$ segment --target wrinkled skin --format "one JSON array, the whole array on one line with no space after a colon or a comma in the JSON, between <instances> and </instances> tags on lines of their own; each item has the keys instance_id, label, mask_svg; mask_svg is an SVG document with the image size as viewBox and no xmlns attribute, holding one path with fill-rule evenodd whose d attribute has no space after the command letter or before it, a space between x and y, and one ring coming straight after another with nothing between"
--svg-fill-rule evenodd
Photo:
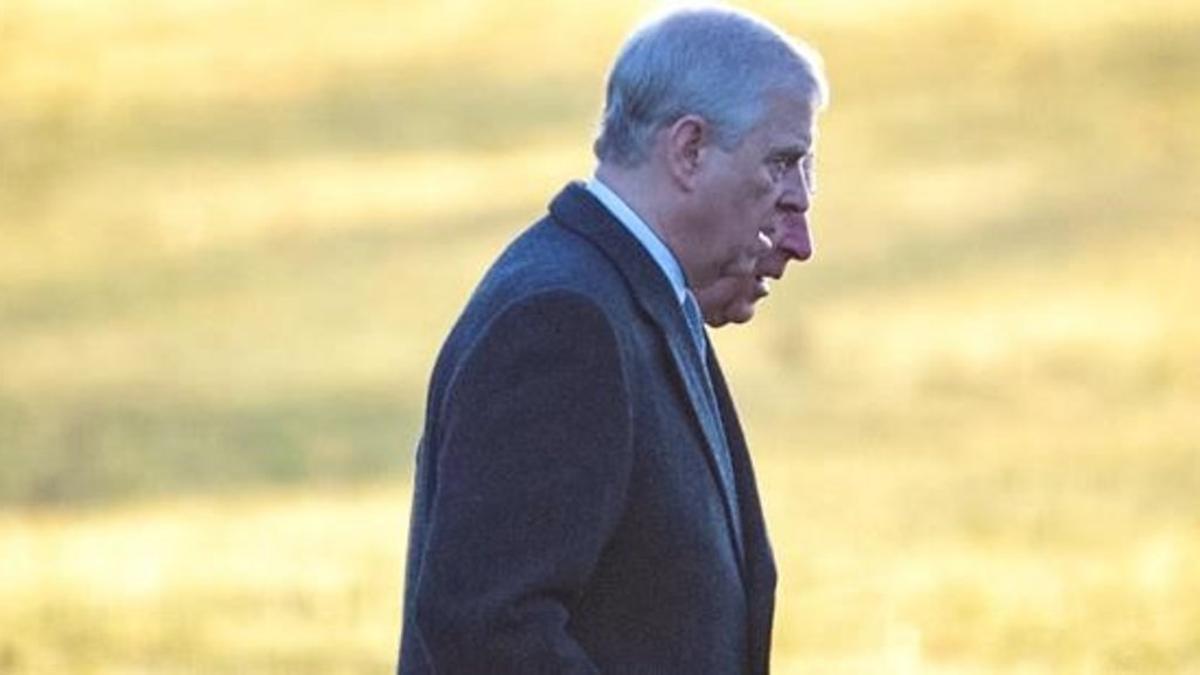
<instances>
[{"instance_id":1,"label":"wrinkled skin","mask_svg":"<svg viewBox=\"0 0 1200 675\"><path fill-rule=\"evenodd\" d=\"M789 168L786 172L798 176L801 189L783 192L775 210L774 218L764 231L772 243L771 249L757 260L752 272L731 271L710 284L694 291L707 323L714 328L730 323L745 323L754 317L756 304L770 293L769 279L781 280L789 263L808 260L814 252L809 228L808 213L812 197L811 173ZM806 156L811 159L811 141L805 150Z\"/></svg>"},{"instance_id":2,"label":"wrinkled skin","mask_svg":"<svg viewBox=\"0 0 1200 675\"><path fill-rule=\"evenodd\" d=\"M760 254L752 266L725 269L717 280L694 291L708 325L717 327L730 323L745 323L754 316L756 303L770 294L769 281L782 279L789 262L808 260L814 253L807 215L814 191L812 161L816 137L816 108L812 100L777 94L772 100L762 120L747 136L731 156L729 172L742 177L743 191L752 190L762 219L759 229L771 242L770 250ZM718 212L737 205L728 194L715 194L711 209Z\"/></svg>"}]
</instances>

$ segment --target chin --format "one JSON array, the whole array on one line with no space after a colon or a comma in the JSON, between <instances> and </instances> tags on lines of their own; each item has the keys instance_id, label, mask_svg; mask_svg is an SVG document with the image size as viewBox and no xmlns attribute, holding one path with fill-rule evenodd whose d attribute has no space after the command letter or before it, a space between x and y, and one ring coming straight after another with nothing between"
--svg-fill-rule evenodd
<instances>
[{"instance_id":1,"label":"chin","mask_svg":"<svg viewBox=\"0 0 1200 675\"><path fill-rule=\"evenodd\" d=\"M755 316L755 306L751 303L740 303L727 310L724 318L727 323L742 324L749 322Z\"/></svg>"},{"instance_id":2,"label":"chin","mask_svg":"<svg viewBox=\"0 0 1200 675\"><path fill-rule=\"evenodd\" d=\"M720 314L710 315L705 315L705 323L712 328L718 328L730 324L743 324L751 320L754 315L754 310L751 308L747 310L741 309L734 311L726 311Z\"/></svg>"}]
</instances>

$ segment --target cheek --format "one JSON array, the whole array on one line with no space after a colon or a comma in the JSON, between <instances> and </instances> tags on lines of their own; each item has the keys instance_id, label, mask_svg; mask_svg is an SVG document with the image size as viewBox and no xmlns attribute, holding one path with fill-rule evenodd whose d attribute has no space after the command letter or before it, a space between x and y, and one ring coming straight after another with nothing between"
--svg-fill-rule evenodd
<instances>
[{"instance_id":1,"label":"cheek","mask_svg":"<svg viewBox=\"0 0 1200 675\"><path fill-rule=\"evenodd\" d=\"M777 184L771 177L769 171L761 171L756 177L751 186L751 193L753 198L760 201L765 200L773 201L777 188Z\"/></svg>"},{"instance_id":2,"label":"cheek","mask_svg":"<svg viewBox=\"0 0 1200 675\"><path fill-rule=\"evenodd\" d=\"M775 191L775 184L770 175L769 171L761 170L748 175L743 175L736 188L732 191L736 202L741 208L760 208L764 202L770 201Z\"/></svg>"},{"instance_id":3,"label":"cheek","mask_svg":"<svg viewBox=\"0 0 1200 675\"><path fill-rule=\"evenodd\" d=\"M764 177L754 183L751 195L756 210L763 212L775 212L775 206L781 195L781 191L777 183L768 177Z\"/></svg>"}]
</instances>

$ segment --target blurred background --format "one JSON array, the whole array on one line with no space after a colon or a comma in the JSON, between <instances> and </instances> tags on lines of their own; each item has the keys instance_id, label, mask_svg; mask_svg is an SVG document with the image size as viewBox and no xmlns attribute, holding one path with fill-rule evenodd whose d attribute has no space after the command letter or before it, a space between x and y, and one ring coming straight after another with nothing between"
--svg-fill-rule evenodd
<instances>
[{"instance_id":1,"label":"blurred background","mask_svg":"<svg viewBox=\"0 0 1200 675\"><path fill-rule=\"evenodd\" d=\"M0 0L0 673L386 673L395 663L412 447L419 429L428 374L441 340L486 265L568 179L586 177L605 71L626 32L653 3L450 0ZM781 573L774 659L779 673L1200 673L1200 4L1178 0L818 0L745 4L823 51L835 93L821 124L815 260L791 268L750 326L721 329L715 337L750 437Z\"/></svg>"}]
</instances>

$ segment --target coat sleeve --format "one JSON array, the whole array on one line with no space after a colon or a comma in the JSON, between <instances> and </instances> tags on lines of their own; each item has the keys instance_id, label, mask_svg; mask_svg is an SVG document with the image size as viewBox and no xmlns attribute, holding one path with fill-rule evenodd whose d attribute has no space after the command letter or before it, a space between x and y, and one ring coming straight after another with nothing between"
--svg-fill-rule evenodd
<instances>
[{"instance_id":1,"label":"coat sleeve","mask_svg":"<svg viewBox=\"0 0 1200 675\"><path fill-rule=\"evenodd\" d=\"M618 345L610 320L594 302L579 294L554 290L523 300L505 310L488 325L453 376L439 414L440 434L432 459L437 474L429 511L428 535L416 584L416 624L424 652L438 673L594 673L597 668L568 630L572 612L622 511L632 463L630 406Z\"/></svg>"}]
</instances>

